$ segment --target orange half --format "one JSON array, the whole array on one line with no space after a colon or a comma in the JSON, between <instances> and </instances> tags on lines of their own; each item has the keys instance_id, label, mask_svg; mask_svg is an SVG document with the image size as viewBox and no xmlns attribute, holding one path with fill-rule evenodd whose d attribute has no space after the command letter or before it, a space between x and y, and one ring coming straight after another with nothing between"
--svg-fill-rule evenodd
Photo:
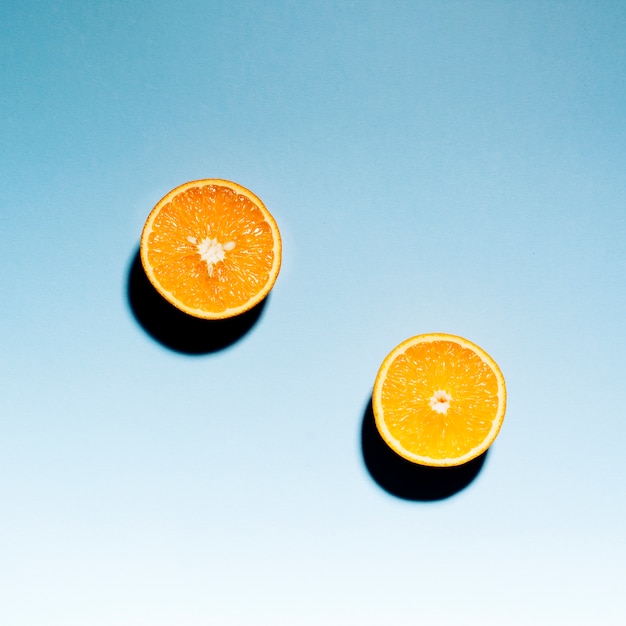
<instances>
[{"instance_id":1,"label":"orange half","mask_svg":"<svg viewBox=\"0 0 626 626\"><path fill-rule=\"evenodd\" d=\"M206 319L223 319L243 313L262 301L273 287L280 269L282 249L280 233L275 220L259 198L247 189L236 183L219 179L205 179L186 183L172 190L157 203L147 218L141 237L140 250L142 264L149 280L159 293L177 308L193 316Z\"/></svg>"},{"instance_id":2,"label":"orange half","mask_svg":"<svg viewBox=\"0 0 626 626\"><path fill-rule=\"evenodd\" d=\"M424 465L441 467L461 465L485 452L497 437L504 418L506 406L506 391L504 378L496 362L482 349L470 341L454 335L434 333L416 336L401 343L383 361L376 378L372 396L373 408L376 425L383 439L397 453L412 462Z\"/></svg>"}]
</instances>

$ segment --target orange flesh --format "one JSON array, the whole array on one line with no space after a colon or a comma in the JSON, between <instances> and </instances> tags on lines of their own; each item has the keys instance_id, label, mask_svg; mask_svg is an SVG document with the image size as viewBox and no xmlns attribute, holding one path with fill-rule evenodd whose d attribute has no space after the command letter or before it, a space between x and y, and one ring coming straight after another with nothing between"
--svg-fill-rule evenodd
<instances>
[{"instance_id":1,"label":"orange flesh","mask_svg":"<svg viewBox=\"0 0 626 626\"><path fill-rule=\"evenodd\" d=\"M472 350L450 341L422 342L409 347L391 363L381 390L381 403L384 408L384 421L391 436L406 450L417 455L434 459L446 459L462 457L485 441L493 427L499 405L498 381L492 369ZM446 402L434 394L439 391L445 391L451 398L447 412L439 412L431 408L431 398L436 402Z\"/></svg>"},{"instance_id":2,"label":"orange flesh","mask_svg":"<svg viewBox=\"0 0 626 626\"><path fill-rule=\"evenodd\" d=\"M272 231L262 211L248 198L227 187L215 185L191 187L174 196L169 203L163 205L153 221L147 247L147 259L155 278L174 298L188 308L217 313L244 306L267 285L274 263L274 240ZM216 240L221 244L234 243L234 247L226 253L224 259L214 264L210 271L209 266L201 257L197 244L208 238Z\"/></svg>"}]
</instances>

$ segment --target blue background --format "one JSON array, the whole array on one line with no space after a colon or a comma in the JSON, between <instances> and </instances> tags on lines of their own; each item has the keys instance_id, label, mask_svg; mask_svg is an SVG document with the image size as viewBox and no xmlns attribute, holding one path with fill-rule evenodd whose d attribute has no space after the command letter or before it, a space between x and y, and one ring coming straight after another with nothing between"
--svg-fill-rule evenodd
<instances>
[{"instance_id":1,"label":"blue background","mask_svg":"<svg viewBox=\"0 0 626 626\"><path fill-rule=\"evenodd\" d=\"M626 316L626 3L602 1L575 2L184 1L4 1L0 13L0 622L11 626L400 625L625 623ZM261 197L280 225L284 247L282 272L256 323L226 349L192 354L166 346L140 323L133 305L133 266L142 226L152 206L170 189L191 179L212 177L233 179ZM449 497L424 498L411 492L411 472L391 485L375 473L376 454L368 452L368 404L376 371L386 354L407 336L436 331L462 335L485 348L503 368L510 400L503 429L472 482Z\"/></svg>"}]
</instances>

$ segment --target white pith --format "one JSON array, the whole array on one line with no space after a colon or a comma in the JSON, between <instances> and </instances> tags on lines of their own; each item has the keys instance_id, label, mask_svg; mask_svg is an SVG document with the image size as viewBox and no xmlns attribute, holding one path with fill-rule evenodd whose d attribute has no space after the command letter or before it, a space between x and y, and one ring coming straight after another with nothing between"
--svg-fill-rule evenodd
<instances>
[{"instance_id":1,"label":"white pith","mask_svg":"<svg viewBox=\"0 0 626 626\"><path fill-rule=\"evenodd\" d=\"M430 399L429 403L431 408L438 413L446 414L450 406L452 400L452 396L444 390L437 390Z\"/></svg>"},{"instance_id":2,"label":"white pith","mask_svg":"<svg viewBox=\"0 0 626 626\"><path fill-rule=\"evenodd\" d=\"M224 260L227 251L233 250L235 246L235 242L231 241L222 244L215 238L206 237L199 244L194 237L189 237L188 241L197 245L198 252L202 259L206 263L209 276L213 276L214 267L216 264Z\"/></svg>"}]
</instances>

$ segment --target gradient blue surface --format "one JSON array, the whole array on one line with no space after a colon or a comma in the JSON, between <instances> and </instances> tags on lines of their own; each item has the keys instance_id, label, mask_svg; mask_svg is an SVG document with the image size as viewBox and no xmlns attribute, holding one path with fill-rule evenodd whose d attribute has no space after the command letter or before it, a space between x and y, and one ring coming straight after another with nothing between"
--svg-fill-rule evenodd
<instances>
[{"instance_id":1,"label":"gradient blue surface","mask_svg":"<svg viewBox=\"0 0 626 626\"><path fill-rule=\"evenodd\" d=\"M626 313L626 5L622 2L219 2L7 1L0 8L0 322L0 622L9 626L402 625L623 624L625 567ZM236 180L261 197L279 223L284 240L283 271L255 326L226 350L192 356L164 347L139 324L129 301L131 270L144 220L157 200L179 183L206 176ZM374 376L384 356L403 338L432 331L460 334L482 346L501 364L510 398L504 427L475 480L453 496L429 502L392 494L369 472L361 435Z\"/></svg>"}]
</instances>

